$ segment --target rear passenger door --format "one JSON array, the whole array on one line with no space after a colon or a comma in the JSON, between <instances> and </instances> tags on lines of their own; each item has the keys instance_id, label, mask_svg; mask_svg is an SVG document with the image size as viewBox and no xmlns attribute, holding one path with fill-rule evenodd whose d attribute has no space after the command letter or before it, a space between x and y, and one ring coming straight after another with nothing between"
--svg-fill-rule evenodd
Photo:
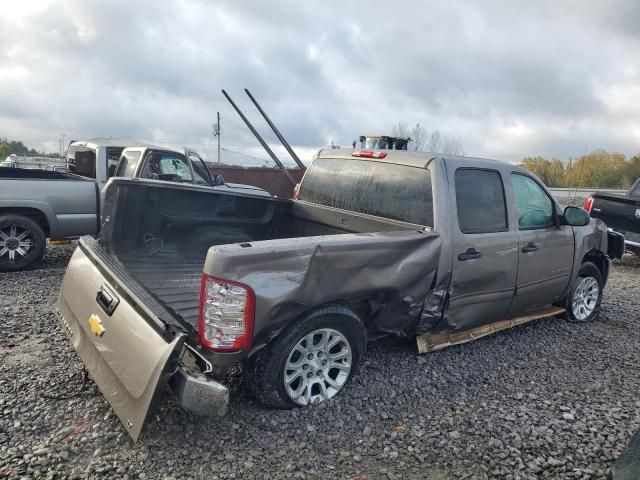
<instances>
[{"instance_id":1,"label":"rear passenger door","mask_svg":"<svg viewBox=\"0 0 640 480\"><path fill-rule=\"evenodd\" d=\"M456 186L453 200L456 205L457 220L452 224L453 240L453 257L452 284L447 321L458 329L466 329L504 319L512 300L515 290L517 266L517 233L509 228L509 218L502 175L498 170L463 167L456 170L450 183Z\"/></svg>"},{"instance_id":2,"label":"rear passenger door","mask_svg":"<svg viewBox=\"0 0 640 480\"><path fill-rule=\"evenodd\" d=\"M516 316L551 304L559 299L568 285L572 271L574 252L574 238L572 226L560 224L556 204L542 186L533 178L523 173L514 173L510 176L517 218L519 256L518 265L516 297L510 311L510 316Z\"/></svg>"}]
</instances>

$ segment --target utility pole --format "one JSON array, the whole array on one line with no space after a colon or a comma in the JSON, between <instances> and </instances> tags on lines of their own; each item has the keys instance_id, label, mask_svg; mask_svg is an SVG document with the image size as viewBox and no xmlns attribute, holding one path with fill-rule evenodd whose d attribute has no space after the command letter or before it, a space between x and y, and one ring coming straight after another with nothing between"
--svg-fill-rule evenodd
<instances>
[{"instance_id":1,"label":"utility pole","mask_svg":"<svg viewBox=\"0 0 640 480\"><path fill-rule=\"evenodd\" d=\"M220 112L217 112L217 122L212 125L213 129L213 136L218 138L217 139L217 160L219 166L220 164L220 160L221 148L220 144L221 128L220 124L221 118Z\"/></svg>"},{"instance_id":2,"label":"utility pole","mask_svg":"<svg viewBox=\"0 0 640 480\"><path fill-rule=\"evenodd\" d=\"M64 155L64 148L65 144L66 134L61 134L60 137L60 156L63 157Z\"/></svg>"}]
</instances>

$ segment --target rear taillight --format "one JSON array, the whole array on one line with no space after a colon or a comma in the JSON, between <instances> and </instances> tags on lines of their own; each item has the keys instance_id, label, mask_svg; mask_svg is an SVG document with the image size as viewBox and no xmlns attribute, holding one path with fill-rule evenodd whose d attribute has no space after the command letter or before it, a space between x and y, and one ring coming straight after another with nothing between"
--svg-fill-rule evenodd
<instances>
[{"instance_id":1,"label":"rear taillight","mask_svg":"<svg viewBox=\"0 0 640 480\"><path fill-rule=\"evenodd\" d=\"M584 211L585 210L590 213L592 209L594 199L592 198L594 197L587 197L585 201L584 207Z\"/></svg>"},{"instance_id":2,"label":"rear taillight","mask_svg":"<svg viewBox=\"0 0 640 480\"><path fill-rule=\"evenodd\" d=\"M297 183L294 188L293 193L293 199L298 199L299 192L300 188L300 183Z\"/></svg>"},{"instance_id":3,"label":"rear taillight","mask_svg":"<svg viewBox=\"0 0 640 480\"><path fill-rule=\"evenodd\" d=\"M246 350L250 348L252 340L255 309L255 294L251 288L246 285L240 283L212 277L203 273L200 296L200 312L198 326L198 338L201 345L206 348L216 351L231 351Z\"/></svg>"},{"instance_id":4,"label":"rear taillight","mask_svg":"<svg viewBox=\"0 0 640 480\"><path fill-rule=\"evenodd\" d=\"M355 157L370 158L378 158L382 159L386 157L388 153L384 152L365 150L354 150L351 155Z\"/></svg>"}]
</instances>

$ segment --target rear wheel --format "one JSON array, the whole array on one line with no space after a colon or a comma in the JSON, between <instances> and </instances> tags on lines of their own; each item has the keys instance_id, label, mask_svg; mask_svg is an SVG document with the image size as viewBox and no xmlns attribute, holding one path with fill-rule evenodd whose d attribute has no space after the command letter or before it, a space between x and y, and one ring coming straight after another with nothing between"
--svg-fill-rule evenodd
<instances>
[{"instance_id":1,"label":"rear wheel","mask_svg":"<svg viewBox=\"0 0 640 480\"><path fill-rule=\"evenodd\" d=\"M287 408L317 404L335 397L351 379L364 353L366 342L365 330L357 316L350 310L341 306L329 306L312 313L283 333L271 344L255 355L250 361L247 377L248 386L254 395L261 403L278 408Z\"/></svg>"},{"instance_id":2,"label":"rear wheel","mask_svg":"<svg viewBox=\"0 0 640 480\"><path fill-rule=\"evenodd\" d=\"M23 269L39 261L42 257L44 253L46 243L46 239L42 228L30 218L18 215L5 215L0 217L0 271L15 271Z\"/></svg>"},{"instance_id":3,"label":"rear wheel","mask_svg":"<svg viewBox=\"0 0 640 480\"><path fill-rule=\"evenodd\" d=\"M567 316L570 321L577 322L587 322L597 319L599 315L603 289L603 281L601 273L595 264L588 262L584 262L581 266L578 275L574 281L567 303Z\"/></svg>"}]
</instances>

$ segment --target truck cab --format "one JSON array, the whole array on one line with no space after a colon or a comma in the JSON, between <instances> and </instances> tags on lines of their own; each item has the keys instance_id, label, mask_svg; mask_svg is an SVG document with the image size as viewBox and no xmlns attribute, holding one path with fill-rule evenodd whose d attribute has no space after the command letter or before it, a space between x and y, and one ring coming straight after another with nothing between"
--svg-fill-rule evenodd
<instances>
[{"instance_id":1,"label":"truck cab","mask_svg":"<svg viewBox=\"0 0 640 480\"><path fill-rule=\"evenodd\" d=\"M105 186L109 178L113 177L122 152L126 147L143 146L143 143L131 140L123 139L99 138L93 138L87 140L73 141L69 144L66 155L66 161L67 167L70 173L86 178L96 179L95 180L100 190Z\"/></svg>"},{"instance_id":2,"label":"truck cab","mask_svg":"<svg viewBox=\"0 0 640 480\"><path fill-rule=\"evenodd\" d=\"M186 148L182 151L156 146L147 145L124 148L114 172L115 177L148 179L194 185L214 187L233 191L237 193L246 193L269 196L270 194L261 188L250 185L226 183L221 175L213 173L199 154L191 149Z\"/></svg>"}]
</instances>

